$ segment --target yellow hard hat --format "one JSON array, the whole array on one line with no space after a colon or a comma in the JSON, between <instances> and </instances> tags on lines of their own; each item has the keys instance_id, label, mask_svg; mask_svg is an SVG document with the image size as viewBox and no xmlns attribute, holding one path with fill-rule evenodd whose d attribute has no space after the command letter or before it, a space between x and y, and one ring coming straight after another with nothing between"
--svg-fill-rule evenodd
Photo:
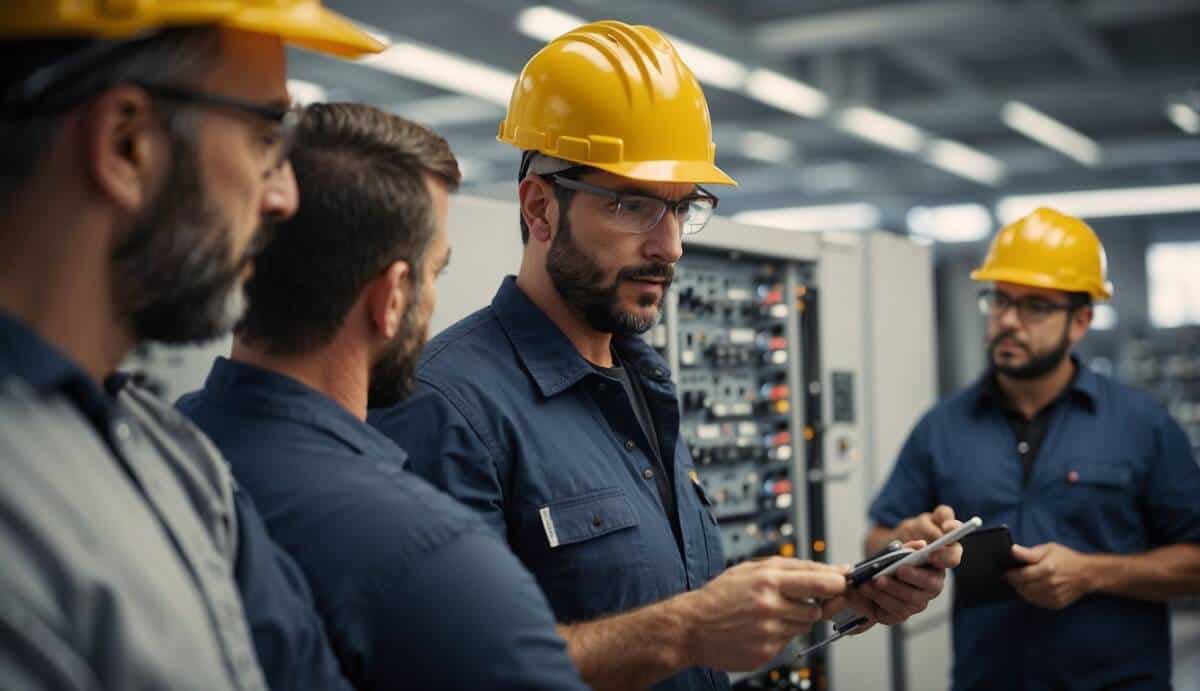
<instances>
[{"instance_id":1,"label":"yellow hard hat","mask_svg":"<svg viewBox=\"0 0 1200 691\"><path fill-rule=\"evenodd\" d=\"M1042 207L1001 229L994 239L982 266L971 273L971 279L978 281L1001 282L1073 292L1087 292L1096 300L1111 299L1114 287L1107 279L1107 261L1104 248L1092 228L1081 220L1046 207Z\"/></svg>"},{"instance_id":2,"label":"yellow hard hat","mask_svg":"<svg viewBox=\"0 0 1200 691\"><path fill-rule=\"evenodd\" d=\"M666 37L649 26L632 26L616 21L600 21L581 26L555 39L532 57L523 69L514 88L505 119L500 123L498 140L528 151L532 151L644 181L737 184L734 180L715 165L715 151L707 103L698 82Z\"/></svg>"},{"instance_id":3,"label":"yellow hard hat","mask_svg":"<svg viewBox=\"0 0 1200 691\"><path fill-rule=\"evenodd\" d=\"M320 0L5 0L0 6L0 39L17 39L86 37L111 40L127 39L161 28L211 24L278 37L287 43L342 57L356 57L382 51L385 46L344 17L323 7Z\"/></svg>"}]
</instances>

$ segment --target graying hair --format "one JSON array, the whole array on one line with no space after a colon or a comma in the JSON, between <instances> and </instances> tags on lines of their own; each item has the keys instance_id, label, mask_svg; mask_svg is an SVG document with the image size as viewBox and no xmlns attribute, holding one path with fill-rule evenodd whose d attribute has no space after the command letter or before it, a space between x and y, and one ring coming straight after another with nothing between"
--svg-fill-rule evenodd
<instances>
[{"instance_id":1,"label":"graying hair","mask_svg":"<svg viewBox=\"0 0 1200 691\"><path fill-rule=\"evenodd\" d=\"M219 31L213 27L165 29L128 54L89 70L84 75L68 80L72 92L95 94L108 87L127 82L141 82L151 84L184 84L199 77L216 64L219 47ZM62 125L64 112L9 119L0 119L0 150L5 152L0 165L0 211L6 210L21 188L29 181L41 159L50 148ZM192 112L158 100L155 105L163 115L168 129L173 137L190 138L194 130Z\"/></svg>"}]
</instances>

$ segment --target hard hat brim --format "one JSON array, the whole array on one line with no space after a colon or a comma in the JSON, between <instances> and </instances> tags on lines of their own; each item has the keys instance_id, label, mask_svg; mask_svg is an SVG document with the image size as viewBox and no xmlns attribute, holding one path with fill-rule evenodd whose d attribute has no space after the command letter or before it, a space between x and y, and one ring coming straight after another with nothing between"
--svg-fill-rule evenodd
<instances>
[{"instance_id":1,"label":"hard hat brim","mask_svg":"<svg viewBox=\"0 0 1200 691\"><path fill-rule=\"evenodd\" d=\"M1107 282L1103 285L1089 285L1082 282L1074 283L1066 282L1057 277L1043 273L1012 268L1003 268L985 269L981 268L971 272L970 277L973 281L984 282L1002 282L1033 287L1070 292L1087 292L1096 300L1108 300L1112 298L1113 290L1111 282Z\"/></svg>"},{"instance_id":2,"label":"hard hat brim","mask_svg":"<svg viewBox=\"0 0 1200 691\"><path fill-rule=\"evenodd\" d=\"M737 182L714 164L703 161L639 161L611 163L581 162L581 164L635 180L651 182L674 182L700 184L716 184L738 186Z\"/></svg>"},{"instance_id":3,"label":"hard hat brim","mask_svg":"<svg viewBox=\"0 0 1200 691\"><path fill-rule=\"evenodd\" d=\"M250 8L237 12L221 21L222 25L250 32L277 36L286 43L319 52L346 58L356 58L383 51L387 46L338 13L316 4L303 3L287 8Z\"/></svg>"}]
</instances>

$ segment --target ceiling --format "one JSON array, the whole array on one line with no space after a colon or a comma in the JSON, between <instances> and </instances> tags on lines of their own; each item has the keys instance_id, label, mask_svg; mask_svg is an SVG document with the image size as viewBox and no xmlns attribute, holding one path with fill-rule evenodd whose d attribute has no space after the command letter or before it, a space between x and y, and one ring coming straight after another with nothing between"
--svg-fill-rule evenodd
<instances>
[{"instance_id":1,"label":"ceiling","mask_svg":"<svg viewBox=\"0 0 1200 691\"><path fill-rule=\"evenodd\" d=\"M742 76L719 86L705 82L720 165L741 182L739 188L720 191L722 212L866 201L880 208L882 225L899 230L910 207L979 201L990 208L999 197L1019 193L1200 182L1200 137L1188 135L1165 114L1168 102L1193 97L1200 81L1200 0L741 0L555 0L545 5L583 20L607 18L649 24L741 65ZM494 141L507 82L544 42L517 31L517 18L535 3L512 0L443 0L437 3L327 0L326 4L388 34L396 42L414 41L497 70L493 87L482 99L441 87L418 53L398 54L389 71L298 52L293 56L292 75L325 87L329 100L358 100L379 105L428 124L446 136L465 165L467 191L510 199L515 193L516 151ZM744 76L762 67L818 90L827 100L822 112L803 117L750 96ZM1093 157L1082 162L1016 131L1009 123L1016 109L1027 108L1067 127L1094 143ZM904 152L847 129L843 113L851 106L865 106L915 127L919 142ZM989 176L948 172L931 161L937 145L965 154L967 167L990 171Z\"/></svg>"}]
</instances>

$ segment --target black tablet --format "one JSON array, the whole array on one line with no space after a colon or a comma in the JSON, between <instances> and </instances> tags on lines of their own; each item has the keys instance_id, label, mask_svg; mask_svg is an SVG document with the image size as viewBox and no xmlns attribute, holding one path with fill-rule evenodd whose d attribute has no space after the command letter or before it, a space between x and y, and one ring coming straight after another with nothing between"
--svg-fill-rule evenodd
<instances>
[{"instance_id":1,"label":"black tablet","mask_svg":"<svg viewBox=\"0 0 1200 691\"><path fill-rule=\"evenodd\" d=\"M960 540L963 550L962 560L955 571L954 607L970 607L1016 597L1016 593L1004 577L1005 571L1025 565L1012 554L1013 539L1006 525L998 525L980 529Z\"/></svg>"}]
</instances>

